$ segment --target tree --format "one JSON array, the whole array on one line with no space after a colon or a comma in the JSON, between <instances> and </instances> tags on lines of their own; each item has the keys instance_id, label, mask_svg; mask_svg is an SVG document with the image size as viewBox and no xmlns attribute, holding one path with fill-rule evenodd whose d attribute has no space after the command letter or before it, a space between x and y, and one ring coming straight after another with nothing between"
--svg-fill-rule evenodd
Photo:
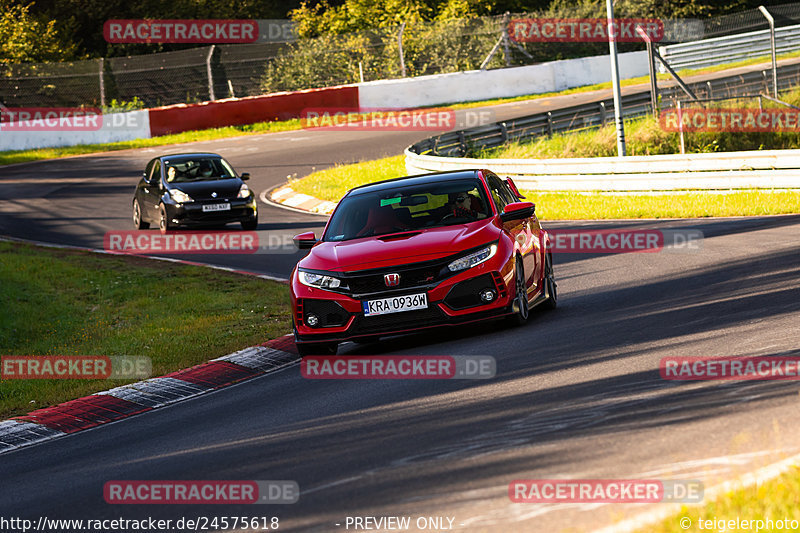
<instances>
[{"instance_id":1,"label":"tree","mask_svg":"<svg viewBox=\"0 0 800 533\"><path fill-rule=\"evenodd\" d=\"M0 43L4 43L0 49L0 62L15 63L58 61L74 57L75 47L70 43L62 39L55 25L55 21L45 22L29 12L34 3L24 5L16 3L12 0L0 0Z\"/></svg>"}]
</instances>

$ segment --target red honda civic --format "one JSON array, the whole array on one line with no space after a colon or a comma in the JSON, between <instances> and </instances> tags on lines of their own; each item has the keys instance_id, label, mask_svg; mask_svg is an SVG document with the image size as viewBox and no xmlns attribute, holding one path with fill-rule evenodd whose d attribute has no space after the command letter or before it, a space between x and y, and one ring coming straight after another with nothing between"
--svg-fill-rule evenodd
<instances>
[{"instance_id":1,"label":"red honda civic","mask_svg":"<svg viewBox=\"0 0 800 533\"><path fill-rule=\"evenodd\" d=\"M541 226L532 203L524 201L512 180L502 180L488 170L465 170L406 177L360 186L348 192L334 210L319 242L312 231L293 238L300 248L310 248L310 253L298 263L290 278L295 340L300 354L335 354L340 341L371 341L383 336L504 317L517 325L527 321L530 309L539 304L555 309L557 298L548 233Z\"/></svg>"}]
</instances>

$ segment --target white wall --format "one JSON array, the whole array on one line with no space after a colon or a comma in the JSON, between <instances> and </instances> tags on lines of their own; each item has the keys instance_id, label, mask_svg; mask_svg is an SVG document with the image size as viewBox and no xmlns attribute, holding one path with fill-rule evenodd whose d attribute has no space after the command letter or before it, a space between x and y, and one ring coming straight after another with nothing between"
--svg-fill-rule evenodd
<instances>
[{"instance_id":1,"label":"white wall","mask_svg":"<svg viewBox=\"0 0 800 533\"><path fill-rule=\"evenodd\" d=\"M471 71L393 80L383 80L359 84L359 103L361 108L406 108L438 105L556 91L611 81L609 55L550 62L529 66L477 71ZM631 78L648 74L647 52L641 51L619 54L620 78Z\"/></svg>"},{"instance_id":2,"label":"white wall","mask_svg":"<svg viewBox=\"0 0 800 533\"><path fill-rule=\"evenodd\" d=\"M33 149L37 148L70 146L82 144L94 144L124 141L146 138L150 138L149 112L145 110L103 115L103 126L95 131L58 131L54 129L46 131L11 131L0 129L0 151ZM30 123L22 122L22 127Z\"/></svg>"}]
</instances>

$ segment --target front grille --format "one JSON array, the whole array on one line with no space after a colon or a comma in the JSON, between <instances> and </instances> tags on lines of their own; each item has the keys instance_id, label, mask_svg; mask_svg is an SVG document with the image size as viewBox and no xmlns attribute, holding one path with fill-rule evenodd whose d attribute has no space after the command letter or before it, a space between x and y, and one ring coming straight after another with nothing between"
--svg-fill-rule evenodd
<instances>
[{"instance_id":1,"label":"front grille","mask_svg":"<svg viewBox=\"0 0 800 533\"><path fill-rule=\"evenodd\" d=\"M497 290L494 280L491 274L486 274L481 276L463 281L454 285L444 299L444 303L454 310L460 310L488 303L481 300L479 293L486 289Z\"/></svg>"},{"instance_id":2,"label":"front grille","mask_svg":"<svg viewBox=\"0 0 800 533\"><path fill-rule=\"evenodd\" d=\"M348 312L337 302L325 300L303 299L302 304L304 322L307 315L314 314L319 318L320 322L316 327L332 327L343 326L348 320L350 316Z\"/></svg>"},{"instance_id":3,"label":"front grille","mask_svg":"<svg viewBox=\"0 0 800 533\"><path fill-rule=\"evenodd\" d=\"M357 297L366 295L432 287L455 274L448 269L447 265L452 261L453 257L448 258L387 268L344 273L340 276L346 283L350 295ZM400 278L398 286L387 287L384 276L393 273L399 274Z\"/></svg>"}]
</instances>

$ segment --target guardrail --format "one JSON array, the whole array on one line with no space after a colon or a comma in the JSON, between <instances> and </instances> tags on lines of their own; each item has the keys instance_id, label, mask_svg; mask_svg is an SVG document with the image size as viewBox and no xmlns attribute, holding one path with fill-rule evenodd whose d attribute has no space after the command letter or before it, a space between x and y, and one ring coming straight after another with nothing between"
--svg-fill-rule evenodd
<instances>
[{"instance_id":1,"label":"guardrail","mask_svg":"<svg viewBox=\"0 0 800 533\"><path fill-rule=\"evenodd\" d=\"M451 157L467 157L488 149L494 148L508 141L525 141L554 133L596 128L614 120L613 98L596 102L567 107L549 112L530 115L488 125L445 133L416 143L409 148L410 154L424 154ZM771 93L771 71L764 70L687 84L699 98L730 97L755 94L762 92ZM622 116L627 119L652 113L649 92L639 92L622 96ZM778 72L778 91L790 89L800 85L800 63L779 67ZM659 90L662 108L671 108L677 98L686 98L679 86L669 86Z\"/></svg>"},{"instance_id":2,"label":"guardrail","mask_svg":"<svg viewBox=\"0 0 800 533\"><path fill-rule=\"evenodd\" d=\"M750 58L769 56L771 52L770 45L770 30L765 30L751 32L728 36L663 46L659 48L659 53L673 69L699 68L723 64ZM800 25L779 28L775 30L776 53L782 54L800 49ZM660 72L666 72L663 66L659 65Z\"/></svg>"},{"instance_id":3,"label":"guardrail","mask_svg":"<svg viewBox=\"0 0 800 533\"><path fill-rule=\"evenodd\" d=\"M747 151L739 152L563 159L503 159L449 158L415 154L406 149L406 168L410 175L437 171L488 168L502 177L511 177L520 188L541 191L647 191L691 189L786 188L800 188L800 150Z\"/></svg>"},{"instance_id":4,"label":"guardrail","mask_svg":"<svg viewBox=\"0 0 800 533\"><path fill-rule=\"evenodd\" d=\"M412 174L473 168L488 168L502 176L514 178L520 187L545 191L607 190L612 191L753 188L800 188L800 150L790 150L626 157L562 159L487 159L466 157L511 141L523 141L553 133L594 128L614 120L613 100L609 99L527 116L493 124L447 133L426 139L407 148L405 152L407 173ZM688 84L699 98L731 97L770 91L771 72L765 70ZM626 119L651 113L650 95L646 91L622 96L622 114ZM780 67L778 75L778 90L784 90L800 85L800 63ZM670 107L676 98L685 98L680 88L676 86L661 90L661 107Z\"/></svg>"}]
</instances>

